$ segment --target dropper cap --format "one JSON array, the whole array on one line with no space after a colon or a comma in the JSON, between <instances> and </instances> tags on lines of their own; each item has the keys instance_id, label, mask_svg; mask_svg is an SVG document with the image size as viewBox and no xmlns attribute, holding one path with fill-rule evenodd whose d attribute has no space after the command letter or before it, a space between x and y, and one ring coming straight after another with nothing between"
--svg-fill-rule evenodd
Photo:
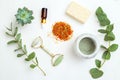
<instances>
[{"instance_id":1,"label":"dropper cap","mask_svg":"<svg viewBox=\"0 0 120 80\"><path fill-rule=\"evenodd\" d=\"M46 23L47 13L47 8L42 8L41 13L41 23L45 24Z\"/></svg>"}]
</instances>

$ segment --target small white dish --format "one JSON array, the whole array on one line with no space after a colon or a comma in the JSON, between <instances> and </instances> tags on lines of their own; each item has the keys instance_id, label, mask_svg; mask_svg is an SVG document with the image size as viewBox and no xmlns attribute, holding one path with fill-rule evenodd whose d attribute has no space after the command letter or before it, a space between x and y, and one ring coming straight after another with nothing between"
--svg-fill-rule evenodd
<instances>
[{"instance_id":1,"label":"small white dish","mask_svg":"<svg viewBox=\"0 0 120 80\"><path fill-rule=\"evenodd\" d=\"M93 58L97 53L100 47L99 41L98 41L97 37L93 35L88 33L83 33L85 34L82 34L79 36L78 37L75 41L74 48L76 54L77 52L77 55L82 57L85 58Z\"/></svg>"}]
</instances>

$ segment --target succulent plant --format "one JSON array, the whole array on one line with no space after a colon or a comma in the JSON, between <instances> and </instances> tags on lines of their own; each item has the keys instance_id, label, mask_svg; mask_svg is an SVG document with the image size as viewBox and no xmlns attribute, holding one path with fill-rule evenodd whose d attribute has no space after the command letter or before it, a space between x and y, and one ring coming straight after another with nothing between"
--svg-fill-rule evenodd
<instances>
[{"instance_id":1,"label":"succulent plant","mask_svg":"<svg viewBox=\"0 0 120 80\"><path fill-rule=\"evenodd\" d=\"M19 25L20 23L23 27L25 24L30 24L31 22L34 18L32 15L33 14L32 10L27 9L29 8L24 7L23 9L19 8L16 15L15 16L18 23Z\"/></svg>"}]
</instances>

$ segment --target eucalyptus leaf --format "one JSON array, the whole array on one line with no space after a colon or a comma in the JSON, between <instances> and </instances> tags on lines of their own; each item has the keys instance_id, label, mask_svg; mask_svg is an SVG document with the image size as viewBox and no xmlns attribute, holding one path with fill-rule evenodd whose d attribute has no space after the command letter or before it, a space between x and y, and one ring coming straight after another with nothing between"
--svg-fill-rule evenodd
<instances>
[{"instance_id":1,"label":"eucalyptus leaf","mask_svg":"<svg viewBox=\"0 0 120 80\"><path fill-rule=\"evenodd\" d=\"M7 35L13 37L13 34L11 34L7 32L4 33Z\"/></svg>"},{"instance_id":2,"label":"eucalyptus leaf","mask_svg":"<svg viewBox=\"0 0 120 80\"><path fill-rule=\"evenodd\" d=\"M27 58L25 58L25 61L31 61Z\"/></svg>"},{"instance_id":3,"label":"eucalyptus leaf","mask_svg":"<svg viewBox=\"0 0 120 80\"><path fill-rule=\"evenodd\" d=\"M8 31L12 31L12 22L10 25L10 28L6 27L6 28Z\"/></svg>"},{"instance_id":4,"label":"eucalyptus leaf","mask_svg":"<svg viewBox=\"0 0 120 80\"><path fill-rule=\"evenodd\" d=\"M103 59L108 60L110 59L111 55L109 51L105 51L102 56Z\"/></svg>"},{"instance_id":5,"label":"eucalyptus leaf","mask_svg":"<svg viewBox=\"0 0 120 80\"><path fill-rule=\"evenodd\" d=\"M6 27L6 28L8 31L12 31L12 28L10 28Z\"/></svg>"},{"instance_id":6,"label":"eucalyptus leaf","mask_svg":"<svg viewBox=\"0 0 120 80\"><path fill-rule=\"evenodd\" d=\"M53 66L55 66L59 65L62 61L64 56L62 55L61 55L54 61Z\"/></svg>"},{"instance_id":7,"label":"eucalyptus leaf","mask_svg":"<svg viewBox=\"0 0 120 80\"><path fill-rule=\"evenodd\" d=\"M17 43L17 41L16 40L12 40L6 43L9 44Z\"/></svg>"},{"instance_id":8,"label":"eucalyptus leaf","mask_svg":"<svg viewBox=\"0 0 120 80\"><path fill-rule=\"evenodd\" d=\"M17 42L18 41L19 41L21 37L21 33L17 34L15 38Z\"/></svg>"},{"instance_id":9,"label":"eucalyptus leaf","mask_svg":"<svg viewBox=\"0 0 120 80\"><path fill-rule=\"evenodd\" d=\"M28 61L32 60L35 56L35 52L32 52L32 53L28 55L28 57L24 60Z\"/></svg>"},{"instance_id":10,"label":"eucalyptus leaf","mask_svg":"<svg viewBox=\"0 0 120 80\"><path fill-rule=\"evenodd\" d=\"M18 42L18 45L21 49L22 47L22 40L21 38Z\"/></svg>"},{"instance_id":11,"label":"eucalyptus leaf","mask_svg":"<svg viewBox=\"0 0 120 80\"><path fill-rule=\"evenodd\" d=\"M118 44L113 44L107 49L111 52L116 51L118 48Z\"/></svg>"},{"instance_id":12,"label":"eucalyptus leaf","mask_svg":"<svg viewBox=\"0 0 120 80\"><path fill-rule=\"evenodd\" d=\"M21 50L23 48L18 48L14 50L15 52Z\"/></svg>"},{"instance_id":13,"label":"eucalyptus leaf","mask_svg":"<svg viewBox=\"0 0 120 80\"><path fill-rule=\"evenodd\" d=\"M25 55L26 54L17 54L17 57L21 57Z\"/></svg>"},{"instance_id":14,"label":"eucalyptus leaf","mask_svg":"<svg viewBox=\"0 0 120 80\"><path fill-rule=\"evenodd\" d=\"M106 29L106 30L108 33L112 31L113 29L113 24L109 25L108 25Z\"/></svg>"},{"instance_id":15,"label":"eucalyptus leaf","mask_svg":"<svg viewBox=\"0 0 120 80\"><path fill-rule=\"evenodd\" d=\"M31 63L30 68L34 69L36 66L37 65L32 64Z\"/></svg>"},{"instance_id":16,"label":"eucalyptus leaf","mask_svg":"<svg viewBox=\"0 0 120 80\"><path fill-rule=\"evenodd\" d=\"M99 78L103 75L103 71L100 70L96 68L92 68L90 71L90 73L93 79L94 78L95 79Z\"/></svg>"},{"instance_id":17,"label":"eucalyptus leaf","mask_svg":"<svg viewBox=\"0 0 120 80\"><path fill-rule=\"evenodd\" d=\"M95 61L96 66L99 68L101 67L101 61L97 59Z\"/></svg>"},{"instance_id":18,"label":"eucalyptus leaf","mask_svg":"<svg viewBox=\"0 0 120 80\"><path fill-rule=\"evenodd\" d=\"M99 29L98 32L103 33L107 33L107 31L103 29Z\"/></svg>"},{"instance_id":19,"label":"eucalyptus leaf","mask_svg":"<svg viewBox=\"0 0 120 80\"><path fill-rule=\"evenodd\" d=\"M24 45L23 49L25 54L27 54L27 52L26 45Z\"/></svg>"},{"instance_id":20,"label":"eucalyptus leaf","mask_svg":"<svg viewBox=\"0 0 120 80\"><path fill-rule=\"evenodd\" d=\"M101 45L101 49L102 48L106 50L108 49L103 45Z\"/></svg>"},{"instance_id":21,"label":"eucalyptus leaf","mask_svg":"<svg viewBox=\"0 0 120 80\"><path fill-rule=\"evenodd\" d=\"M18 27L16 27L14 33L14 35L15 37L18 31Z\"/></svg>"},{"instance_id":22,"label":"eucalyptus leaf","mask_svg":"<svg viewBox=\"0 0 120 80\"><path fill-rule=\"evenodd\" d=\"M107 33L104 38L105 41L111 41L115 40L115 36L113 32L109 32L111 33Z\"/></svg>"},{"instance_id":23,"label":"eucalyptus leaf","mask_svg":"<svg viewBox=\"0 0 120 80\"><path fill-rule=\"evenodd\" d=\"M99 21L101 26L105 26L110 24L110 20L108 19L106 14L102 9L101 7L98 7L96 11L96 15Z\"/></svg>"}]
</instances>

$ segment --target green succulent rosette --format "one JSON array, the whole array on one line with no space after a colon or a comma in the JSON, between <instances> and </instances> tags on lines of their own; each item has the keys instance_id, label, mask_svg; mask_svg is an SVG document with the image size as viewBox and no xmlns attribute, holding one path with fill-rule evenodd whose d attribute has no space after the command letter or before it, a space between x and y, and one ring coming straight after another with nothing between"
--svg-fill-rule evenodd
<instances>
[{"instance_id":1,"label":"green succulent rosette","mask_svg":"<svg viewBox=\"0 0 120 80\"><path fill-rule=\"evenodd\" d=\"M19 25L20 23L23 27L25 24L30 24L34 18L32 15L33 13L33 11L28 9L29 8L24 7L23 9L19 8L16 15L15 14L16 20L18 23Z\"/></svg>"}]
</instances>

